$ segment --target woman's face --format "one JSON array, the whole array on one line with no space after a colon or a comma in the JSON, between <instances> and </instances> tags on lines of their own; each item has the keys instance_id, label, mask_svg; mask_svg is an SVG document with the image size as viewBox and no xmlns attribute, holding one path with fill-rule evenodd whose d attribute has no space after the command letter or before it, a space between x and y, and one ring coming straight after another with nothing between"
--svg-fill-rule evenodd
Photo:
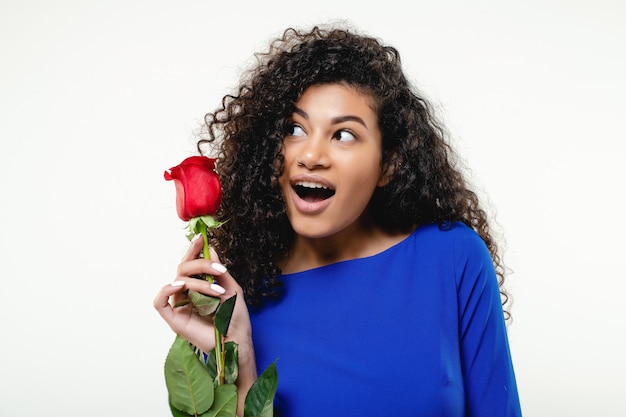
<instances>
[{"instance_id":1,"label":"woman's face","mask_svg":"<svg viewBox=\"0 0 626 417\"><path fill-rule=\"evenodd\" d=\"M376 188L384 183L381 160L382 156L381 137L371 96L359 93L356 89L340 84L310 86L296 103L291 126L284 140L283 152L284 158L284 169L279 181L283 191L287 207L287 214L293 228L298 235L310 238L320 238L333 236L341 232L359 231L365 224L365 210Z\"/></svg>"}]
</instances>

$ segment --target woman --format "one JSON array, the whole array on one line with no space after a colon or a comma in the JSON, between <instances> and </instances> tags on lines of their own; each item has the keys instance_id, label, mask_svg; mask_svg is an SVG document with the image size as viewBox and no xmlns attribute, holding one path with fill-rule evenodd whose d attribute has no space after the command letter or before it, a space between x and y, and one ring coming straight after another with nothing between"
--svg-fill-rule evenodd
<instances>
[{"instance_id":1,"label":"woman","mask_svg":"<svg viewBox=\"0 0 626 417\"><path fill-rule=\"evenodd\" d=\"M275 408L282 415L303 417L324 415L517 416L521 413L505 327L507 293L504 288L504 268L485 213L455 164L455 157L424 98L419 97L402 72L398 51L373 38L344 30L315 28L307 33L289 29L263 54L257 55L258 65L244 77L237 92L224 98L221 108L205 117L209 138L198 142L199 152L208 144L219 144L219 170L224 196L218 219L229 221L215 231L211 241L222 263L199 259L201 240L193 243L179 266L176 283L164 287L155 300L155 307L175 332L206 351L213 348L211 325L188 310L172 309L169 298L180 299L183 287L215 296L222 292L240 294L228 336L240 346L240 373L238 384L241 400L255 379L258 366L263 368L278 358L279 384ZM221 289L190 277L206 272L218 277Z\"/></svg>"}]
</instances>

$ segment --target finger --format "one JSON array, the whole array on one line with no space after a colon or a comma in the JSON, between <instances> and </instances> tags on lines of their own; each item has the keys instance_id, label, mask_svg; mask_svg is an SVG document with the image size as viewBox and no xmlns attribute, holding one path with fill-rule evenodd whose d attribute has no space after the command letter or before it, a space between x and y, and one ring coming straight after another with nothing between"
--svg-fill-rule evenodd
<instances>
[{"instance_id":1,"label":"finger","mask_svg":"<svg viewBox=\"0 0 626 417\"><path fill-rule=\"evenodd\" d=\"M172 307L169 301L171 296L182 291L185 285L184 281L175 281L174 283L164 286L159 292L155 298L153 302L153 306L166 321L171 317L172 311Z\"/></svg>"},{"instance_id":2,"label":"finger","mask_svg":"<svg viewBox=\"0 0 626 417\"><path fill-rule=\"evenodd\" d=\"M242 292L242 288L232 276L229 272L225 272L219 276L218 282L225 290L226 288L226 293L232 295L236 293L240 294Z\"/></svg>"},{"instance_id":3,"label":"finger","mask_svg":"<svg viewBox=\"0 0 626 417\"><path fill-rule=\"evenodd\" d=\"M198 258L202 250L203 246L203 238L201 234L198 234L192 239L191 244L185 253L181 261L181 262L185 262L194 259Z\"/></svg>"},{"instance_id":4,"label":"finger","mask_svg":"<svg viewBox=\"0 0 626 417\"><path fill-rule=\"evenodd\" d=\"M184 282L184 288L190 290L195 291L206 295L218 297L226 293L226 289L217 283L193 278L182 278L179 280L172 284L176 284L178 282Z\"/></svg>"},{"instance_id":5,"label":"finger","mask_svg":"<svg viewBox=\"0 0 626 417\"><path fill-rule=\"evenodd\" d=\"M206 289L209 282L203 279L197 279L197 275L208 274L212 276L219 285L225 289L231 295L242 292L242 289L229 272L220 264L208 262L202 259L191 261L179 265L177 280L185 280L189 289L193 289L202 293L202 289ZM198 291L197 287L203 288Z\"/></svg>"},{"instance_id":6,"label":"finger","mask_svg":"<svg viewBox=\"0 0 626 417\"><path fill-rule=\"evenodd\" d=\"M177 277L179 278L192 277L196 275L208 274L214 276L220 276L226 272L226 268L218 262L212 260L198 259L193 259L179 264L177 271Z\"/></svg>"}]
</instances>

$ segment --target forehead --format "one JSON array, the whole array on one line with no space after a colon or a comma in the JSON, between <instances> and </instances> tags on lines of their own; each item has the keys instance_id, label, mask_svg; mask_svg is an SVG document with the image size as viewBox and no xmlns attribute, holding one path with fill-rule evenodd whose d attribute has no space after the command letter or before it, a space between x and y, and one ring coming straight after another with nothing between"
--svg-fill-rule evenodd
<instances>
[{"instance_id":1,"label":"forehead","mask_svg":"<svg viewBox=\"0 0 626 417\"><path fill-rule=\"evenodd\" d=\"M329 113L334 112L350 114L357 111L362 116L377 119L377 114L375 101L372 95L363 90L346 84L337 83L335 84L324 84L314 85L307 88L298 99L295 104L296 107L308 113L310 111L321 111L325 110Z\"/></svg>"}]
</instances>

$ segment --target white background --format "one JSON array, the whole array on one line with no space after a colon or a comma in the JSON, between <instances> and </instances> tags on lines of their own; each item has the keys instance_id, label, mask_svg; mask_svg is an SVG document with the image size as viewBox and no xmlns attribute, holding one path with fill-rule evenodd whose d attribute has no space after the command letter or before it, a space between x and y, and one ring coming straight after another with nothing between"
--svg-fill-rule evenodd
<instances>
[{"instance_id":1,"label":"white background","mask_svg":"<svg viewBox=\"0 0 626 417\"><path fill-rule=\"evenodd\" d=\"M174 336L152 307L152 299L160 287L173 279L175 268L187 245L183 224L175 214L173 185L162 180L163 171L194 152L195 133L203 117L234 86L242 66L287 26L305 26L341 17L398 48L411 80L432 100L470 170L470 178L489 203L507 242L506 262L512 271L508 282L515 299L510 339L525 416L626 416L623 263L625 223L624 182L626 91L626 8L621 1L385 1L381 2L322 0L311 2L250 1L237 2L173 1L1 0L0 5L0 404L0 416L169 416L162 366Z\"/></svg>"}]
</instances>

